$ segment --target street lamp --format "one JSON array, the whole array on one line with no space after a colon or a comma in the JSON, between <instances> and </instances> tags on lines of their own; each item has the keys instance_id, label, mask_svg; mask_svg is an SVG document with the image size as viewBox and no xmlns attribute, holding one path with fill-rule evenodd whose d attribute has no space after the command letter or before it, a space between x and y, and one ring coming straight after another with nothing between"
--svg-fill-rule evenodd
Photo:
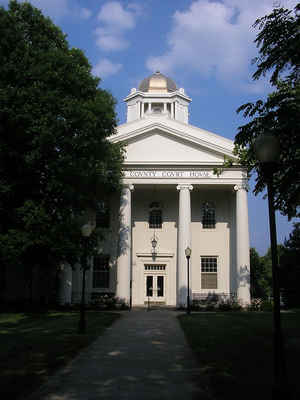
<instances>
[{"instance_id":1,"label":"street lamp","mask_svg":"<svg viewBox=\"0 0 300 400\"><path fill-rule=\"evenodd\" d=\"M191 253L192 252L189 246L185 250L185 255L187 259L187 314L190 314L190 295L189 280L190 282L189 275L189 265Z\"/></svg>"},{"instance_id":2,"label":"street lamp","mask_svg":"<svg viewBox=\"0 0 300 400\"><path fill-rule=\"evenodd\" d=\"M261 166L262 173L267 185L269 216L270 239L271 245L272 269L273 297L274 304L273 313L274 369L273 399L289 399L289 392L287 382L286 366L281 325L280 308L280 294L279 277L278 264L277 243L276 226L274 202L274 191L273 178L274 168L279 159L280 151L279 140L271 134L258 136L255 142L254 147L256 156Z\"/></svg>"},{"instance_id":3,"label":"street lamp","mask_svg":"<svg viewBox=\"0 0 300 400\"><path fill-rule=\"evenodd\" d=\"M84 224L81 229L81 233L83 237L84 245L84 253L82 259L82 263L81 267L83 272L82 279L82 293L81 300L80 313L80 317L78 327L78 333L82 334L86 332L86 328L85 307L85 297L86 275L86 271L88 268L88 241L93 229L92 225L88 222L88 223Z\"/></svg>"}]
</instances>

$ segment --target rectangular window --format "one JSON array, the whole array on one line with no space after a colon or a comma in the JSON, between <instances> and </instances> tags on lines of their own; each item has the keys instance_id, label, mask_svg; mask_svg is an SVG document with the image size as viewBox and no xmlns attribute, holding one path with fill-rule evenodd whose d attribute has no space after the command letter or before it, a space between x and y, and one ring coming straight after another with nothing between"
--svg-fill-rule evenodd
<instances>
[{"instance_id":1,"label":"rectangular window","mask_svg":"<svg viewBox=\"0 0 300 400\"><path fill-rule=\"evenodd\" d=\"M96 226L102 228L109 228L110 224L110 213L109 204L107 200L103 200L98 203L96 211Z\"/></svg>"},{"instance_id":2,"label":"rectangular window","mask_svg":"<svg viewBox=\"0 0 300 400\"><path fill-rule=\"evenodd\" d=\"M93 270L93 288L109 288L109 271L110 273L109 264L109 256L105 255L102 255L94 257Z\"/></svg>"},{"instance_id":3,"label":"rectangular window","mask_svg":"<svg viewBox=\"0 0 300 400\"><path fill-rule=\"evenodd\" d=\"M149 214L149 228L151 228L158 229L162 227L162 214L161 210L151 210Z\"/></svg>"},{"instance_id":4,"label":"rectangular window","mask_svg":"<svg viewBox=\"0 0 300 400\"><path fill-rule=\"evenodd\" d=\"M204 202L202 208L202 227L205 229L214 229L215 227L216 222L215 213L215 207L213 203L209 202Z\"/></svg>"},{"instance_id":5,"label":"rectangular window","mask_svg":"<svg viewBox=\"0 0 300 400\"><path fill-rule=\"evenodd\" d=\"M201 288L204 289L217 289L217 257L211 256L204 256L202 257L201 258Z\"/></svg>"}]
</instances>

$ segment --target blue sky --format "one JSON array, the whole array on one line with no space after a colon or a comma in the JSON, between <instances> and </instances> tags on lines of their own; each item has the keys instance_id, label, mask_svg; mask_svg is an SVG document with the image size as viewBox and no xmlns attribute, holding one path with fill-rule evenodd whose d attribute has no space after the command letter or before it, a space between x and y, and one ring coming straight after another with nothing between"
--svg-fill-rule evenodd
<instances>
[{"instance_id":1,"label":"blue sky","mask_svg":"<svg viewBox=\"0 0 300 400\"><path fill-rule=\"evenodd\" d=\"M33 5L40 9L58 25L66 35L71 46L82 49L93 67L93 73L102 78L101 87L110 91L117 100L116 109L120 123L125 122L126 107L122 100L129 94L131 87L136 87L143 78L158 70L171 77L179 87L183 87L192 100L190 108L190 123L233 140L238 127L246 122L242 117L236 114L236 109L242 104L262 98L271 90L267 80L252 82L251 77L253 71L251 60L258 52L253 42L256 32L250 27L256 19L271 12L273 6L281 5L291 9L297 4L297 0L128 0L111 1L107 0L29 0ZM255 197L250 190L249 195L250 244L263 255L269 246L268 214L267 201L260 196ZM292 229L292 223L278 213L277 218L278 243L282 242ZM9 0L0 0L1 5L7 6ZM249 187L253 189L252 179Z\"/></svg>"}]
</instances>

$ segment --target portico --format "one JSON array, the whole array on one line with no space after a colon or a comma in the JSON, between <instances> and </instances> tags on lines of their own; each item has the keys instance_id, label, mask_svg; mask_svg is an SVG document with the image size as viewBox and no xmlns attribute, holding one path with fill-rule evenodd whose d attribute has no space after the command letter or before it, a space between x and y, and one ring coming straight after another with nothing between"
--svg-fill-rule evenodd
<instances>
[{"instance_id":1,"label":"portico","mask_svg":"<svg viewBox=\"0 0 300 400\"><path fill-rule=\"evenodd\" d=\"M176 306L185 306L187 295L187 280L186 259L184 251L188 245L192 248L190 283L191 295L218 293L224 297L235 293L243 303L249 303L249 246L246 185L242 183L245 177L239 177L238 171L225 171L222 178L214 175L212 171L194 168L190 170L160 170L143 170L133 169L125 171L124 183L126 184L127 202L126 215L132 214L132 218L119 231L131 233L127 237L126 254L120 255L117 262L118 271L124 267L124 258L126 258L127 272L119 275L123 277L122 284L118 278L118 285L126 287L127 299L128 304L132 295L132 305L145 305L149 299L147 295L147 281L151 275L151 286L154 290L150 297L150 301ZM200 273L200 256L217 256L219 267L216 287L212 289L204 289L201 284ZM201 205L205 199L218 199L218 217L228 221L218 221L215 228L203 230L201 218ZM162 204L164 227L156 230L149 228L148 213L148 205L152 200ZM151 241L154 231L157 241L157 249L155 257L152 252ZM164 290L157 296L159 278ZM121 291L117 290L117 296L121 298ZM197 213L197 203L200 207ZM240 237L238 241L232 239Z\"/></svg>"}]
</instances>

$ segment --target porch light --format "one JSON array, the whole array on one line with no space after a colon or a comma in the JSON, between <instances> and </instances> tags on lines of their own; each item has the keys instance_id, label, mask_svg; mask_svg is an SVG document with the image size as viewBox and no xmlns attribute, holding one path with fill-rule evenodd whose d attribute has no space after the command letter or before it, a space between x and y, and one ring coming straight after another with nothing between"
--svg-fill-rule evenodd
<instances>
[{"instance_id":1,"label":"porch light","mask_svg":"<svg viewBox=\"0 0 300 400\"><path fill-rule=\"evenodd\" d=\"M154 254L156 254L157 240L155 236L155 233L151 241L152 247L152 254L156 255Z\"/></svg>"}]
</instances>

